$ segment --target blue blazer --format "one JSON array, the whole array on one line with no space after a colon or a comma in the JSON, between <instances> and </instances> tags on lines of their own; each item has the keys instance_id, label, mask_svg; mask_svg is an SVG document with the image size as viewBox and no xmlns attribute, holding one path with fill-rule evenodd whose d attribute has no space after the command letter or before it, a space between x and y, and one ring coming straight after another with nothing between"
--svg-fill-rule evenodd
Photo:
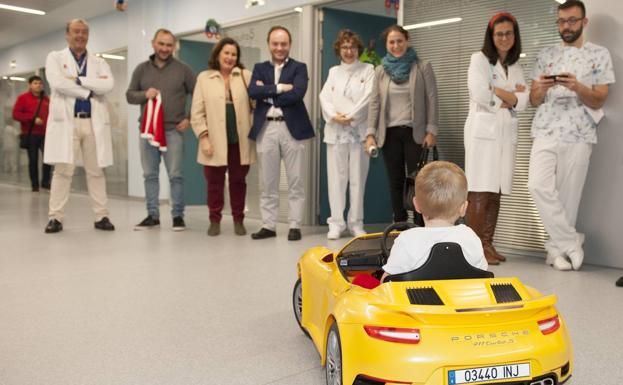
<instances>
[{"instance_id":1,"label":"blue blazer","mask_svg":"<svg viewBox=\"0 0 623 385\"><path fill-rule=\"evenodd\" d=\"M250 98L256 100L256 106L253 117L253 123L249 135L249 139L256 140L265 123L267 113L272 105L266 100L271 98L275 106L281 108L288 129L293 138L297 140L302 140L314 137L314 131L307 111L303 101L308 85L308 74L306 64L297 61L289 58L282 70L278 83L285 84L292 84L294 88L290 91L277 94L277 89L274 77L274 65L269 61L255 64L248 90ZM255 85L258 80L264 82L263 86Z\"/></svg>"}]
</instances>

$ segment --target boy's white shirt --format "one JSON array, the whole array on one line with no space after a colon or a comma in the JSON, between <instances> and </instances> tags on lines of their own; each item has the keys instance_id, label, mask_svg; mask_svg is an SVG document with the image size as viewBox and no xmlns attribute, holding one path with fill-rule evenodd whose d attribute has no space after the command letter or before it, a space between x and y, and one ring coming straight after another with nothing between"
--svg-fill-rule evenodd
<instances>
[{"instance_id":1,"label":"boy's white shirt","mask_svg":"<svg viewBox=\"0 0 623 385\"><path fill-rule=\"evenodd\" d=\"M445 227L420 227L407 230L402 232L395 240L390 253L387 263L383 266L383 270L389 274L398 274L408 272L416 269L424 264L428 258L431 250L435 244L445 242L453 242L459 244L468 263L475 267L487 271L488 265L485 259L481 241L471 228L462 224L460 225Z\"/></svg>"}]
</instances>

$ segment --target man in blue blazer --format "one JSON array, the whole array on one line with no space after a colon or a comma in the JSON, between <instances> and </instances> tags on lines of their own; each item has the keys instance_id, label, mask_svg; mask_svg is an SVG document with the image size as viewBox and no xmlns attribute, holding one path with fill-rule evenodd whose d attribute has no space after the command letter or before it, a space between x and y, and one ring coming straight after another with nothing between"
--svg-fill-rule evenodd
<instances>
[{"instance_id":1,"label":"man in blue blazer","mask_svg":"<svg viewBox=\"0 0 623 385\"><path fill-rule=\"evenodd\" d=\"M283 157L288 182L289 226L288 240L301 240L300 227L303 219L305 206L304 176L305 164L305 145L303 141L315 135L303 100L308 86L308 74L306 65L289 57L291 42L290 32L283 26L275 26L270 29L267 39L272 60L255 64L249 87L249 96L256 101L253 124L248 138L256 141L257 152L260 162L260 176L263 186L260 199L260 204L263 226L259 231L251 235L253 239L263 239L276 236L276 226L278 210L280 170L281 161Z\"/></svg>"}]
</instances>

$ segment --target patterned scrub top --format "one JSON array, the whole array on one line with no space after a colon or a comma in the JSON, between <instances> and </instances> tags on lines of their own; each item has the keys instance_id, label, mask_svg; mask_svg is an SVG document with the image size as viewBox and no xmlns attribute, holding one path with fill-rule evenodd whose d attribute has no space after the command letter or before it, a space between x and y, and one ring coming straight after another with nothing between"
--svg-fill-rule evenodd
<instances>
[{"instance_id":1,"label":"patterned scrub top","mask_svg":"<svg viewBox=\"0 0 623 385\"><path fill-rule=\"evenodd\" d=\"M555 85L548 90L543 103L538 108L532 124L532 137L558 137L561 141L569 143L597 143L596 124L575 92L571 91L560 85ZM537 79L542 75L555 75L565 72L574 74L581 83L588 86L610 84L615 82L615 77L611 57L607 48L587 42L580 48L560 44L542 49L537 58L532 74L532 79Z\"/></svg>"}]
</instances>

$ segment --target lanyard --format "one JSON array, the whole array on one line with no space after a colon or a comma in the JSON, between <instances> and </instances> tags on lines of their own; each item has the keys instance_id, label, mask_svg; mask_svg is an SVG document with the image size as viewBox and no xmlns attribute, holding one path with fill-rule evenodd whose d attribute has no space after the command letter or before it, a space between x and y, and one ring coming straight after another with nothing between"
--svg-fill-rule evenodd
<instances>
[{"instance_id":1,"label":"lanyard","mask_svg":"<svg viewBox=\"0 0 623 385\"><path fill-rule=\"evenodd\" d=\"M82 59L81 63L80 60L75 58L75 55L74 57L77 67L77 75L80 76L82 75L86 67L87 61L87 57L85 52L83 59ZM87 73L83 74L86 75L86 74Z\"/></svg>"}]
</instances>

